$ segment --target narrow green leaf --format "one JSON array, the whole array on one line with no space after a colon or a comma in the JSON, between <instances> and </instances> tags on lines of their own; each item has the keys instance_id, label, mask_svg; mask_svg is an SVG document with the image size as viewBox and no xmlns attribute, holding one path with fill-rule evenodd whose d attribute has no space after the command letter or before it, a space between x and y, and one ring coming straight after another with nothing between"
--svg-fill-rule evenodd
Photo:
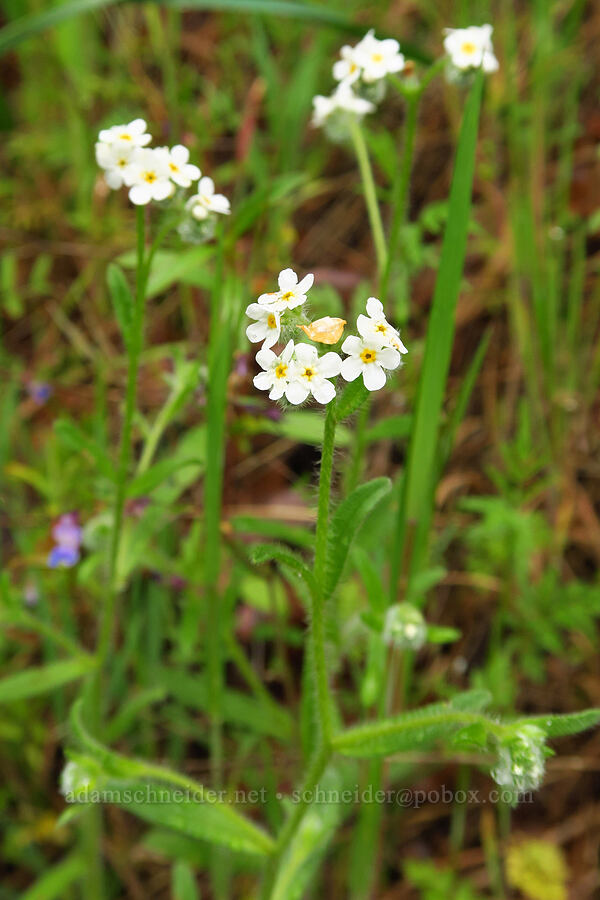
<instances>
[{"instance_id":1,"label":"narrow green leaf","mask_svg":"<svg viewBox=\"0 0 600 900\"><path fill-rule=\"evenodd\" d=\"M425 352L418 390L412 435L409 448L393 551L390 584L392 601L396 599L404 543L407 525L415 528L423 511L427 509L432 493L432 481L436 474L435 460L441 412L449 367L455 327L455 313L465 260L480 108L483 86L483 72L478 72L467 100L456 154L447 221L426 339Z\"/></svg>"},{"instance_id":2,"label":"narrow green leaf","mask_svg":"<svg viewBox=\"0 0 600 900\"><path fill-rule=\"evenodd\" d=\"M301 576L313 594L316 588L314 576L312 572L301 558L297 554L285 547L279 544L261 544L254 546L251 552L251 559L256 566L266 562L274 561L281 565L288 567Z\"/></svg>"},{"instance_id":3,"label":"narrow green leaf","mask_svg":"<svg viewBox=\"0 0 600 900\"><path fill-rule=\"evenodd\" d=\"M195 459L181 460L176 457L162 460L130 481L127 488L127 497L131 498L149 494L166 481L177 473L182 469L188 467L195 467L198 472L202 469L203 460L199 459Z\"/></svg>"},{"instance_id":4,"label":"narrow green leaf","mask_svg":"<svg viewBox=\"0 0 600 900\"><path fill-rule=\"evenodd\" d=\"M356 757L370 757L401 752L420 752L430 748L442 737L451 735L459 728L473 721L473 714L465 711L454 709L447 704L434 704L399 716L351 728L334 737L333 744L335 749L345 755Z\"/></svg>"},{"instance_id":5,"label":"narrow green leaf","mask_svg":"<svg viewBox=\"0 0 600 900\"><path fill-rule=\"evenodd\" d=\"M356 412L367 399L369 392L364 385L362 378L359 378L348 384L337 398L335 406L335 414L336 422L341 422Z\"/></svg>"},{"instance_id":6,"label":"narrow green leaf","mask_svg":"<svg viewBox=\"0 0 600 900\"><path fill-rule=\"evenodd\" d=\"M516 720L520 724L529 724L538 726L545 732L548 737L561 737L575 734L593 727L600 722L600 709L592 708L579 713L528 717Z\"/></svg>"},{"instance_id":7,"label":"narrow green leaf","mask_svg":"<svg viewBox=\"0 0 600 900\"><path fill-rule=\"evenodd\" d=\"M352 542L362 524L368 515L376 506L391 490L391 481L387 478L381 477L361 485L339 504L332 517L329 529L324 589L326 596L330 596L335 589L341 577Z\"/></svg>"},{"instance_id":8,"label":"narrow green leaf","mask_svg":"<svg viewBox=\"0 0 600 900\"><path fill-rule=\"evenodd\" d=\"M47 869L34 884L21 895L21 900L55 900L60 900L69 895L68 887L83 876L87 868L87 863L80 854L74 853Z\"/></svg>"},{"instance_id":9,"label":"narrow green leaf","mask_svg":"<svg viewBox=\"0 0 600 900\"><path fill-rule=\"evenodd\" d=\"M177 860L172 867L172 896L173 900L199 900L200 896L194 875L193 869L184 860Z\"/></svg>"},{"instance_id":10,"label":"narrow green leaf","mask_svg":"<svg viewBox=\"0 0 600 900\"><path fill-rule=\"evenodd\" d=\"M130 344L135 301L126 277L121 268L112 262L107 269L107 282L114 311L126 346Z\"/></svg>"},{"instance_id":11,"label":"narrow green leaf","mask_svg":"<svg viewBox=\"0 0 600 900\"><path fill-rule=\"evenodd\" d=\"M78 658L50 663L44 666L31 668L13 675L9 675L0 680L0 703L12 702L36 696L50 692L70 682L78 679L87 673L94 667L95 663L92 657L83 656Z\"/></svg>"},{"instance_id":12,"label":"narrow green leaf","mask_svg":"<svg viewBox=\"0 0 600 900\"><path fill-rule=\"evenodd\" d=\"M235 532L259 535L266 538L276 538L302 548L310 549L314 548L314 534L304 528L287 524L278 520L265 519L247 515L238 515L229 520Z\"/></svg>"},{"instance_id":13,"label":"narrow green leaf","mask_svg":"<svg viewBox=\"0 0 600 900\"><path fill-rule=\"evenodd\" d=\"M170 828L191 837L226 846L255 855L265 855L274 851L273 841L264 831L239 813L219 792L213 791L191 778L156 764L126 757L101 744L87 730L82 719L82 702L80 698L73 705L70 718L71 727L75 736L98 766L87 800L115 804L154 824ZM86 803L85 789L76 796Z\"/></svg>"}]
</instances>

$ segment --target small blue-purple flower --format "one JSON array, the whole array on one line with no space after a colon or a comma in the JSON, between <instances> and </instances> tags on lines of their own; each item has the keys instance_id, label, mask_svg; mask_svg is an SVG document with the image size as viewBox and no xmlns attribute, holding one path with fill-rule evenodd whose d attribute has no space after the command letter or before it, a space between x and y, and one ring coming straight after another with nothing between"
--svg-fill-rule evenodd
<instances>
[{"instance_id":1,"label":"small blue-purple flower","mask_svg":"<svg viewBox=\"0 0 600 900\"><path fill-rule=\"evenodd\" d=\"M69 548L78 549L82 540L82 530L78 523L78 518L76 513L66 513L61 516L52 530L52 536L58 545Z\"/></svg>"},{"instance_id":2,"label":"small blue-purple flower","mask_svg":"<svg viewBox=\"0 0 600 900\"><path fill-rule=\"evenodd\" d=\"M34 402L39 405L43 405L52 396L53 390L51 385L45 382L32 381L27 386L27 390L29 395Z\"/></svg>"},{"instance_id":3,"label":"small blue-purple flower","mask_svg":"<svg viewBox=\"0 0 600 900\"><path fill-rule=\"evenodd\" d=\"M50 551L47 561L48 568L68 568L72 567L79 561L80 555L79 550L73 547L57 545Z\"/></svg>"}]
</instances>

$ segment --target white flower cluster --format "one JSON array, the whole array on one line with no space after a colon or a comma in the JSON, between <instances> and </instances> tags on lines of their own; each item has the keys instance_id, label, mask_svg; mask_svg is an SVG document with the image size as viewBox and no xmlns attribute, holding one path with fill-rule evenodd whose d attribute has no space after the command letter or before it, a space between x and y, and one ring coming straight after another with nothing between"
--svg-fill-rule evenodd
<instances>
[{"instance_id":1,"label":"white flower cluster","mask_svg":"<svg viewBox=\"0 0 600 900\"><path fill-rule=\"evenodd\" d=\"M403 70L406 62L395 39L378 40L371 29L356 46L345 45L340 50L340 59L333 65L333 77L339 84L330 97L320 95L313 97L313 125L320 127L336 114L353 114L359 118L375 109L373 100L360 95L360 90L381 81L389 74L394 74Z\"/></svg>"},{"instance_id":2,"label":"white flower cluster","mask_svg":"<svg viewBox=\"0 0 600 900\"><path fill-rule=\"evenodd\" d=\"M139 206L169 198L175 193L176 187L189 188L193 182L198 182L198 193L187 201L186 207L195 219L204 220L211 214L228 214L230 210L228 198L216 193L212 178L202 176L198 166L189 163L189 151L184 145L151 148L147 146L153 138L146 131L146 122L142 119L136 119L126 124L113 126L100 131L95 149L97 163L103 169L106 182L111 189L118 189L125 185L129 190L129 198L132 203Z\"/></svg>"},{"instance_id":3,"label":"white flower cluster","mask_svg":"<svg viewBox=\"0 0 600 900\"><path fill-rule=\"evenodd\" d=\"M498 70L499 65L494 53L491 38L493 30L491 25L487 24L482 26L473 26L462 29L445 29L444 48L451 65L456 72L462 73L481 67L487 74Z\"/></svg>"},{"instance_id":4,"label":"white flower cluster","mask_svg":"<svg viewBox=\"0 0 600 900\"><path fill-rule=\"evenodd\" d=\"M292 404L301 404L311 396L320 403L326 404L335 398L336 392L332 379L341 374L346 381L353 381L362 375L365 386L371 391L381 389L386 381L386 371L395 369L401 364L401 354L407 352L397 330L387 322L382 305L375 297L367 301L367 315L358 315L357 328L360 334L347 337L340 349L347 357L343 360L338 353L330 351L320 356L315 345L288 340L280 354L276 354L271 348L280 341L284 316L314 340L326 344L336 343L340 339L345 321L328 317L307 325L301 321L303 307L314 280L313 274L306 275L300 282L294 270L286 269L280 273L278 280L279 291L260 295L257 302L247 306L246 313L254 322L247 327L246 333L249 340L254 343L262 341L263 345L255 358L263 370L254 379L255 388L268 391L270 399L278 400L284 397Z\"/></svg>"}]
</instances>

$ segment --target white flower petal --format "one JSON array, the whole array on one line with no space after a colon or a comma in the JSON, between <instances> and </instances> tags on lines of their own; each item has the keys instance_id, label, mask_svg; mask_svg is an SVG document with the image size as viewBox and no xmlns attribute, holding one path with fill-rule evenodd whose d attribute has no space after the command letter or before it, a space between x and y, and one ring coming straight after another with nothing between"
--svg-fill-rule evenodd
<instances>
[{"instance_id":1,"label":"white flower petal","mask_svg":"<svg viewBox=\"0 0 600 900\"><path fill-rule=\"evenodd\" d=\"M311 383L311 391L314 398L321 404L326 404L333 400L336 394L335 388L332 382L325 379L319 379Z\"/></svg>"},{"instance_id":2,"label":"white flower petal","mask_svg":"<svg viewBox=\"0 0 600 900\"><path fill-rule=\"evenodd\" d=\"M342 352L349 354L355 355L359 354L362 348L362 342L359 337L354 335L349 335L345 340L341 348Z\"/></svg>"},{"instance_id":3,"label":"white flower petal","mask_svg":"<svg viewBox=\"0 0 600 900\"><path fill-rule=\"evenodd\" d=\"M278 358L274 352L267 348L263 348L256 354L256 362L264 369L269 369L277 362Z\"/></svg>"},{"instance_id":4,"label":"white flower petal","mask_svg":"<svg viewBox=\"0 0 600 900\"><path fill-rule=\"evenodd\" d=\"M309 390L302 384L295 380L288 384L285 390L285 395L288 401L293 404L296 405L303 403L309 395Z\"/></svg>"},{"instance_id":5,"label":"white flower petal","mask_svg":"<svg viewBox=\"0 0 600 900\"><path fill-rule=\"evenodd\" d=\"M400 365L401 359L400 353L394 349L388 347L377 351L377 363L389 370L392 370L396 368Z\"/></svg>"},{"instance_id":6,"label":"white flower petal","mask_svg":"<svg viewBox=\"0 0 600 900\"><path fill-rule=\"evenodd\" d=\"M346 381L353 381L361 374L362 368L362 364L360 358L357 356L350 356L343 360L341 366L341 374Z\"/></svg>"},{"instance_id":7,"label":"white flower petal","mask_svg":"<svg viewBox=\"0 0 600 900\"><path fill-rule=\"evenodd\" d=\"M256 388L260 390L267 390L271 389L272 385L272 379L271 375L267 372L259 372L253 379L253 383Z\"/></svg>"},{"instance_id":8,"label":"white flower petal","mask_svg":"<svg viewBox=\"0 0 600 900\"><path fill-rule=\"evenodd\" d=\"M144 184L136 184L130 188L129 195L130 201L135 205L146 205L151 201L152 197L149 186Z\"/></svg>"},{"instance_id":9,"label":"white flower petal","mask_svg":"<svg viewBox=\"0 0 600 900\"><path fill-rule=\"evenodd\" d=\"M336 376L340 373L342 361L339 355L332 351L324 354L319 361L319 373L325 377L328 378Z\"/></svg>"},{"instance_id":10,"label":"white flower petal","mask_svg":"<svg viewBox=\"0 0 600 900\"><path fill-rule=\"evenodd\" d=\"M265 319L268 315L268 311L262 306L257 303L252 303L248 305L245 311L246 315L250 318L255 319Z\"/></svg>"},{"instance_id":11,"label":"white flower petal","mask_svg":"<svg viewBox=\"0 0 600 900\"><path fill-rule=\"evenodd\" d=\"M369 297L367 301L366 306L367 314L372 318L378 319L385 318L384 310L383 305L380 300L374 297Z\"/></svg>"},{"instance_id":12,"label":"white flower petal","mask_svg":"<svg viewBox=\"0 0 600 900\"><path fill-rule=\"evenodd\" d=\"M250 342L255 343L262 341L267 337L269 330L265 321L263 320L249 325L246 330L246 336Z\"/></svg>"},{"instance_id":13,"label":"white flower petal","mask_svg":"<svg viewBox=\"0 0 600 900\"><path fill-rule=\"evenodd\" d=\"M318 351L314 346L304 343L300 343L295 345L295 353L297 361L303 365L306 366L313 364L318 357Z\"/></svg>"},{"instance_id":14,"label":"white flower petal","mask_svg":"<svg viewBox=\"0 0 600 900\"><path fill-rule=\"evenodd\" d=\"M314 282L314 274L307 274L297 285L295 292L298 294L303 294L305 295L312 286Z\"/></svg>"},{"instance_id":15,"label":"white flower petal","mask_svg":"<svg viewBox=\"0 0 600 900\"><path fill-rule=\"evenodd\" d=\"M384 370L376 363L369 363L364 365L362 373L365 386L369 391L373 391L381 389L386 384L386 376Z\"/></svg>"},{"instance_id":16,"label":"white flower petal","mask_svg":"<svg viewBox=\"0 0 600 900\"><path fill-rule=\"evenodd\" d=\"M200 180L198 186L198 195L204 195L210 197L214 194L214 182L211 178L207 176L203 176Z\"/></svg>"},{"instance_id":17,"label":"white flower petal","mask_svg":"<svg viewBox=\"0 0 600 900\"><path fill-rule=\"evenodd\" d=\"M290 268L281 271L278 277L278 284L280 289L283 293L296 290L298 283L298 279L296 273Z\"/></svg>"}]
</instances>

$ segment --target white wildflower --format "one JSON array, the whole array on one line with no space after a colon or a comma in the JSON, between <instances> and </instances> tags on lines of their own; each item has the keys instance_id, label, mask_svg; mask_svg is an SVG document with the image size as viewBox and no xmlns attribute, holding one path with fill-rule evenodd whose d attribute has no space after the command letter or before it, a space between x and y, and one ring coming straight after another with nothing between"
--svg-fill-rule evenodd
<instances>
[{"instance_id":1,"label":"white wildflower","mask_svg":"<svg viewBox=\"0 0 600 900\"><path fill-rule=\"evenodd\" d=\"M404 56L399 52L400 48L398 41L391 39L378 40L374 37L374 33L371 29L355 48L353 56L354 62L360 67L362 80L366 83L372 83L381 79L387 75L401 72L405 65Z\"/></svg>"},{"instance_id":2,"label":"white wildflower","mask_svg":"<svg viewBox=\"0 0 600 900\"><path fill-rule=\"evenodd\" d=\"M145 120L138 118L127 124L121 125L116 125L109 128L101 130L98 137L100 143L112 144L116 143L126 146L144 147L152 140L151 135L146 132L146 124Z\"/></svg>"},{"instance_id":3,"label":"white wildflower","mask_svg":"<svg viewBox=\"0 0 600 900\"><path fill-rule=\"evenodd\" d=\"M281 312L293 309L305 303L307 298L307 292L312 287L314 280L314 275L310 274L298 281L298 275L290 268L281 271L278 277L278 283L280 290L276 292L262 294L258 299L258 304L268 307L272 311Z\"/></svg>"},{"instance_id":4,"label":"white wildflower","mask_svg":"<svg viewBox=\"0 0 600 900\"><path fill-rule=\"evenodd\" d=\"M329 379L339 374L342 362L338 354L331 351L319 357L316 347L301 342L295 346L295 354L290 383L286 390L286 397L292 404L302 404L311 394L320 404L327 404L334 398L336 393L334 385Z\"/></svg>"},{"instance_id":5,"label":"white wildflower","mask_svg":"<svg viewBox=\"0 0 600 900\"><path fill-rule=\"evenodd\" d=\"M333 76L336 81L344 82L350 85L360 78L361 70L359 65L356 60L355 56L357 48L349 45L343 45L340 51L340 59L335 62L333 66Z\"/></svg>"},{"instance_id":6,"label":"white wildflower","mask_svg":"<svg viewBox=\"0 0 600 900\"><path fill-rule=\"evenodd\" d=\"M152 201L161 201L171 196L174 190L170 177L170 172L167 159L161 148L156 149L143 148L137 149L124 173L124 180L129 189L129 199L136 205L145 205Z\"/></svg>"},{"instance_id":7,"label":"white wildflower","mask_svg":"<svg viewBox=\"0 0 600 900\"><path fill-rule=\"evenodd\" d=\"M182 145L176 145L171 148L166 147L160 148L156 151L165 154L165 158L169 171L171 180L177 185L185 188L190 187L193 181L197 181L201 176L201 171L197 166L189 163L189 152L188 148Z\"/></svg>"},{"instance_id":8,"label":"white wildflower","mask_svg":"<svg viewBox=\"0 0 600 900\"><path fill-rule=\"evenodd\" d=\"M365 386L369 391L380 390L386 383L386 370L396 369L400 364L401 360L400 353L391 347L384 345L382 341L367 339L351 335L342 344L342 352L349 355L342 362L341 373L345 380L353 381L362 374Z\"/></svg>"},{"instance_id":9,"label":"white wildflower","mask_svg":"<svg viewBox=\"0 0 600 900\"><path fill-rule=\"evenodd\" d=\"M421 611L409 603L393 604L388 610L386 614L383 633L383 638L386 643L404 649L419 650L426 641L427 633L427 626Z\"/></svg>"},{"instance_id":10,"label":"white wildflower","mask_svg":"<svg viewBox=\"0 0 600 900\"><path fill-rule=\"evenodd\" d=\"M131 163L134 154L138 148L134 144L117 141L111 143L97 142L95 146L96 163L104 170L104 177L107 184L113 190L119 189L125 183L127 170Z\"/></svg>"},{"instance_id":11,"label":"white wildflower","mask_svg":"<svg viewBox=\"0 0 600 900\"><path fill-rule=\"evenodd\" d=\"M482 68L484 72L489 73L497 71L499 65L494 53L491 38L493 30L491 25L473 26L462 29L445 29L444 48L454 68L463 71L475 68Z\"/></svg>"},{"instance_id":12,"label":"white wildflower","mask_svg":"<svg viewBox=\"0 0 600 900\"><path fill-rule=\"evenodd\" d=\"M198 193L188 200L186 207L191 213L193 217L199 220L203 220L209 217L211 213L226 215L230 214L230 203L227 197L221 194L215 193L215 187L214 182L209 176L205 176L200 179L198 186Z\"/></svg>"},{"instance_id":13,"label":"white wildflower","mask_svg":"<svg viewBox=\"0 0 600 900\"><path fill-rule=\"evenodd\" d=\"M264 347L257 353L256 360L264 371L256 375L253 380L254 386L260 390L269 390L269 399L276 400L280 399L287 393L292 375L292 367L291 362L294 352L294 343L291 339L279 356L269 349Z\"/></svg>"},{"instance_id":14,"label":"white wildflower","mask_svg":"<svg viewBox=\"0 0 600 900\"><path fill-rule=\"evenodd\" d=\"M354 93L350 84L346 82L341 82L330 97L318 95L313 98L313 113L312 124L316 127L321 127L336 113L352 114L359 118L375 110L375 105L370 101L360 97Z\"/></svg>"},{"instance_id":15,"label":"white wildflower","mask_svg":"<svg viewBox=\"0 0 600 900\"><path fill-rule=\"evenodd\" d=\"M362 338L366 341L378 341L385 346L390 346L402 354L408 353L407 349L400 338L399 332L387 322L382 304L376 297L369 297L366 305L367 315L359 314L357 321L357 328Z\"/></svg>"},{"instance_id":16,"label":"white wildflower","mask_svg":"<svg viewBox=\"0 0 600 900\"><path fill-rule=\"evenodd\" d=\"M281 313L267 306L256 303L251 303L246 310L246 315L255 321L247 327L246 332L249 341L253 343L264 341L263 348L269 348L279 340L281 329Z\"/></svg>"}]
</instances>

